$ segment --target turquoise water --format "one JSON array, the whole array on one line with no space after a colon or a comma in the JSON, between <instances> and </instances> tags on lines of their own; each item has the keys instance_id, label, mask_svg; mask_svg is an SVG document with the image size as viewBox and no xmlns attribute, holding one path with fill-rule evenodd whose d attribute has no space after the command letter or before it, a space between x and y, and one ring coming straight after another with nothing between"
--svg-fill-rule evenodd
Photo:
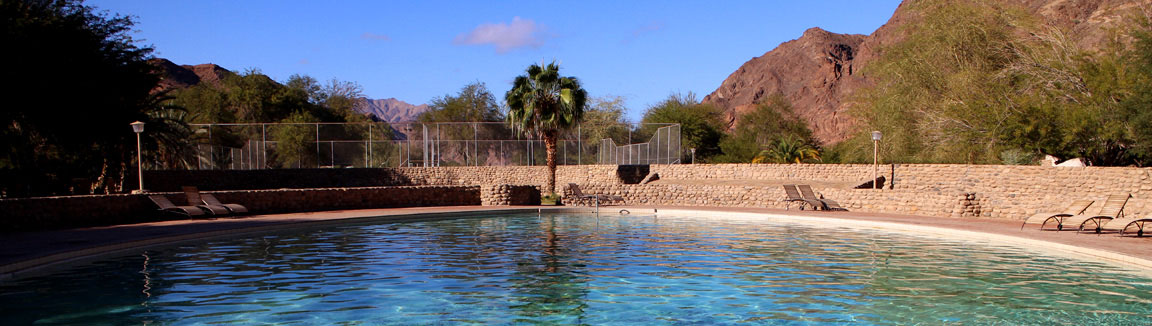
<instances>
[{"instance_id":1,"label":"turquoise water","mask_svg":"<svg viewBox=\"0 0 1152 326\"><path fill-rule=\"evenodd\" d=\"M1022 249L849 228L815 228L773 220L741 221L687 217L552 215L512 216L333 227L151 249L0 284L0 325L302 324L307 325L513 324L668 325L703 324L1005 324L1123 325L1152 323L1152 280L1108 264L1037 255Z\"/></svg>"}]
</instances>

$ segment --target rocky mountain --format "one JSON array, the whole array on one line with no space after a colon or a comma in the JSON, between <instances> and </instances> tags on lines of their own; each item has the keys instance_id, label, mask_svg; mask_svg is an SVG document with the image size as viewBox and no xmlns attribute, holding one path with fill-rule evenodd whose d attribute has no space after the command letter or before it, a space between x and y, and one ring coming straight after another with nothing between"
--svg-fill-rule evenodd
<instances>
[{"instance_id":1,"label":"rocky mountain","mask_svg":"<svg viewBox=\"0 0 1152 326\"><path fill-rule=\"evenodd\" d=\"M198 84L201 82L207 82L213 85L219 85L221 80L226 77L236 75L235 73L212 63L195 65L178 65L164 58L156 58L149 61L160 69L162 76L158 89L188 88Z\"/></svg>"},{"instance_id":2,"label":"rocky mountain","mask_svg":"<svg viewBox=\"0 0 1152 326\"><path fill-rule=\"evenodd\" d=\"M237 74L220 66L211 63L195 65L179 65L162 58L156 58L149 61L160 70L162 77L160 84L156 89L176 89L192 87L204 82L218 87L223 79ZM361 98L355 110L368 116L372 119L378 121L394 122L415 121L419 114L428 109L426 104L414 105L393 98L383 99L375 99Z\"/></svg>"},{"instance_id":3,"label":"rocky mountain","mask_svg":"<svg viewBox=\"0 0 1152 326\"><path fill-rule=\"evenodd\" d=\"M373 116L375 120L390 122L398 122L415 121L419 115L428 109L427 104L414 105L394 98L382 99L372 99L362 98L355 108L358 112Z\"/></svg>"},{"instance_id":4,"label":"rocky mountain","mask_svg":"<svg viewBox=\"0 0 1152 326\"><path fill-rule=\"evenodd\" d=\"M761 99L774 94L781 94L792 103L795 113L809 125L817 139L825 144L834 144L849 137L854 121L847 113L853 93L869 84L869 80L859 72L878 57L882 56L884 47L901 41L908 30L903 27L916 13L909 9L909 3L923 0L905 0L896 10L888 22L869 35L838 34L815 28L808 29L797 39L780 44L776 48L746 62L721 83L719 88L704 98L703 102L712 104L724 109L732 128L741 115L751 110ZM1131 9L1152 4L1152 0L1008 0L1047 23L1072 32L1070 36L1082 46L1092 48L1104 42L1108 32Z\"/></svg>"}]
</instances>

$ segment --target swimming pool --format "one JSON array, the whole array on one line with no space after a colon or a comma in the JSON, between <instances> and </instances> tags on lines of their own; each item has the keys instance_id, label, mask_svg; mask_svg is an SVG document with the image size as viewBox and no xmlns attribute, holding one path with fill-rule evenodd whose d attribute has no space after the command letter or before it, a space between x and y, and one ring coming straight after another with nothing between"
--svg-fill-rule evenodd
<instances>
[{"instance_id":1,"label":"swimming pool","mask_svg":"<svg viewBox=\"0 0 1152 326\"><path fill-rule=\"evenodd\" d=\"M556 323L561 324L732 324L744 322L783 324L829 323L860 324L958 323L963 324L1140 324L1152 319L1152 279L1122 266L1039 254L1026 249L868 229L816 227L780 219L721 219L698 216L635 215L517 214L501 216L330 227L147 249L0 284L0 324L260 324L337 324L349 321L376 324Z\"/></svg>"}]
</instances>

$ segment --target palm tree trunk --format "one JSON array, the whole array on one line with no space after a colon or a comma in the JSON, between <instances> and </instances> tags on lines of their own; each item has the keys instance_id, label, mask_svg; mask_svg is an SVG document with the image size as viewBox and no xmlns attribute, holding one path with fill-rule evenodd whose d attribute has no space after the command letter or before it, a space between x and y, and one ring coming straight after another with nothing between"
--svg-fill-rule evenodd
<instances>
[{"instance_id":1,"label":"palm tree trunk","mask_svg":"<svg viewBox=\"0 0 1152 326\"><path fill-rule=\"evenodd\" d=\"M549 170L547 185L548 194L552 194L555 193L556 173L557 161L556 163L557 138L557 131L553 130L543 132L543 136L546 148L546 156L547 166Z\"/></svg>"}]
</instances>

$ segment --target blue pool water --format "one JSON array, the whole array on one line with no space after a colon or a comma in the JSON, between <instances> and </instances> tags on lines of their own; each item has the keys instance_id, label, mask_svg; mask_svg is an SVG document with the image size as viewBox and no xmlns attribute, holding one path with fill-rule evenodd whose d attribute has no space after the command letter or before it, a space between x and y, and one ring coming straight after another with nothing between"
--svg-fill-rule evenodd
<instances>
[{"instance_id":1,"label":"blue pool water","mask_svg":"<svg viewBox=\"0 0 1152 326\"><path fill-rule=\"evenodd\" d=\"M1024 249L869 230L812 227L775 220L752 221L666 216L530 215L521 215L333 227L148 249L0 284L0 325L302 324L307 325L366 324L370 325L449 324L671 324L1056 324L1148 324L1152 319L1152 280L1113 265L1038 254Z\"/></svg>"}]
</instances>

